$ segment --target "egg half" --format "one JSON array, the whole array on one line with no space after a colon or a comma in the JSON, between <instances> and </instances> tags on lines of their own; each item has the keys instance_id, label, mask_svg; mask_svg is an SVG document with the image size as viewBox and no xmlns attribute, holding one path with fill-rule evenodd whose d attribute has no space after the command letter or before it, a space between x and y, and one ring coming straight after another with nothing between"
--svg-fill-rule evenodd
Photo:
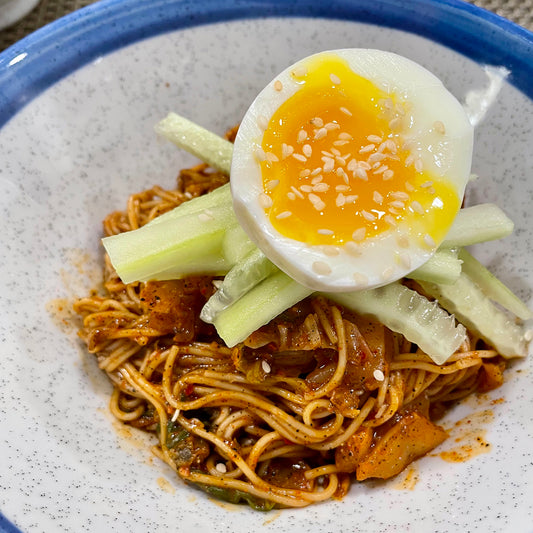
<instances>
[{"instance_id":1,"label":"egg half","mask_svg":"<svg viewBox=\"0 0 533 533\"><path fill-rule=\"evenodd\" d=\"M298 282L314 290L327 291L346 291L376 287L403 277L429 259L446 235L460 207L471 169L473 129L461 105L436 76L411 60L389 52L367 49L343 49L324 52L302 59L279 74L256 98L243 118L235 141L231 172L231 187L235 213L244 230L272 262Z\"/></svg>"}]
</instances>

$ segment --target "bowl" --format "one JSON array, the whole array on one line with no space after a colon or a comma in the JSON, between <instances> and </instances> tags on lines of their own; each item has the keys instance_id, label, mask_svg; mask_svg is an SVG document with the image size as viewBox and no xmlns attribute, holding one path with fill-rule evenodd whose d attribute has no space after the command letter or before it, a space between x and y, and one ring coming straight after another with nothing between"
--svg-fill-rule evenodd
<instances>
[{"instance_id":1,"label":"bowl","mask_svg":"<svg viewBox=\"0 0 533 533\"><path fill-rule=\"evenodd\" d=\"M299 58L321 50L348 47L368 47L394 51L415 60L439 76L460 101L486 103L473 111L477 118L473 171L480 176L469 188L467 203L496 202L515 220L515 233L502 241L480 245L475 254L528 303L533 290L533 241L531 237L533 86L533 36L525 30L486 11L456 0L329 0L225 0L153 0L104 0L74 13L34 33L0 54L0 214L2 222L0 295L3 311L0 323L2 372L0 379L0 488L0 531L122 531L305 532L530 531L533 508L533 452L530 444L533 431L532 358L512 363L502 388L459 404L443 422L452 437L395 480L355 484L346 498L298 510L279 510L265 514L216 502L184 484L149 451L150 440L117 424L107 410L110 385L77 339L71 308L72 301L98 286L101 274L101 221L107 213L124 207L128 195L156 184L171 188L179 169L194 163L194 159L155 137L154 124L172 110L220 134L239 121L256 94L274 75ZM444 461L443 457L464 458L456 462Z\"/></svg>"}]
</instances>

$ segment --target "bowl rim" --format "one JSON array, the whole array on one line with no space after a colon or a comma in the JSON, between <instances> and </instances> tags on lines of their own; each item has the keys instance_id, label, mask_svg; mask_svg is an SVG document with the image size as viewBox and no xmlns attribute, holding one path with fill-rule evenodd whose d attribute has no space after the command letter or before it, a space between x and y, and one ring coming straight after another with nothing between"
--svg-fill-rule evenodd
<instances>
[{"instance_id":1,"label":"bowl rim","mask_svg":"<svg viewBox=\"0 0 533 533\"><path fill-rule=\"evenodd\" d=\"M61 18L41 28L0 53L0 127L41 92L75 70L103 55L133 43L159 34L211 23L253 18L290 17L305 17L350 20L398 29L429 38L480 63L506 67L510 72L508 81L533 99L533 33L518 25L493 13L462 0L411 0L407 3L400 0L294 0L290 2L283 0L164 0L100 0Z\"/></svg>"},{"instance_id":2,"label":"bowl rim","mask_svg":"<svg viewBox=\"0 0 533 533\"><path fill-rule=\"evenodd\" d=\"M326 3L319 0L240 0L155 0L148 2L141 0L100 0L63 17L34 32L0 53L0 129L27 104L49 87L81 67L101 56L147 38L165 33L202 25L246 19L281 17L297 17L347 20L398 29L429 38L478 62L507 67L510 71L509 82L529 97L533 99L533 33L514 23L491 12L461 0L412 0L407 4L401 0L330 0ZM0 512L0 533L22 533L19 529Z\"/></svg>"}]
</instances>

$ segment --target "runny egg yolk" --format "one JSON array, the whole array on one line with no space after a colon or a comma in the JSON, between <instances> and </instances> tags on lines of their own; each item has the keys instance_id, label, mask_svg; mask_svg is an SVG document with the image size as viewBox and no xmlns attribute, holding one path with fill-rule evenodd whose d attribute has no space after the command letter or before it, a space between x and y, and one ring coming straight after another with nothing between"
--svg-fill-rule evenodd
<instances>
[{"instance_id":1,"label":"runny egg yolk","mask_svg":"<svg viewBox=\"0 0 533 533\"><path fill-rule=\"evenodd\" d=\"M263 205L274 228L284 236L310 244L340 245L377 236L397 227L407 228L408 234L431 248L442 241L460 207L460 201L453 186L441 177L432 176L424 167L424 156L415 142L406 135L412 120L409 113L409 103L393 92L387 93L368 80L353 72L344 60L336 56L321 56L319 60L312 60L292 72L291 76L301 88L276 109L263 134L261 170L263 185ZM434 131L445 136L444 125L435 122ZM281 82L274 82L274 89L281 90Z\"/></svg>"}]
</instances>

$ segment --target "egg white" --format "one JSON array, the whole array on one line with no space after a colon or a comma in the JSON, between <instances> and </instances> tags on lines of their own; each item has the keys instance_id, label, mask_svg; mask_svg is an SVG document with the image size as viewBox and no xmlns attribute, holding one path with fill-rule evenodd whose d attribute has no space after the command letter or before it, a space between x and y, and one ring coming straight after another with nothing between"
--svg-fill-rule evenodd
<instances>
[{"instance_id":1,"label":"egg white","mask_svg":"<svg viewBox=\"0 0 533 533\"><path fill-rule=\"evenodd\" d=\"M256 154L257 147L261 147L265 120L269 120L281 104L301 89L291 73L323 54L335 55L347 62L351 69L388 94L396 94L409 103L410 124L403 131L404 139L413 142L417 154L427 171L452 185L461 200L470 174L473 144L473 129L462 106L435 75L413 61L393 53L368 49L343 49L324 52L303 59L284 70L261 91L244 116L235 141L231 170L231 187L235 212L240 224L250 237L272 262L298 282L314 290L323 291L348 291L380 286L405 276L428 260L440 243L428 244L405 239L410 229L404 221L396 228L357 243L357 249L326 245L312 245L286 237L274 228L259 201L263 188L261 170ZM317 274L316 263L328 265L331 270L329 274ZM445 125L445 133L437 132L434 125L439 122Z\"/></svg>"}]
</instances>

